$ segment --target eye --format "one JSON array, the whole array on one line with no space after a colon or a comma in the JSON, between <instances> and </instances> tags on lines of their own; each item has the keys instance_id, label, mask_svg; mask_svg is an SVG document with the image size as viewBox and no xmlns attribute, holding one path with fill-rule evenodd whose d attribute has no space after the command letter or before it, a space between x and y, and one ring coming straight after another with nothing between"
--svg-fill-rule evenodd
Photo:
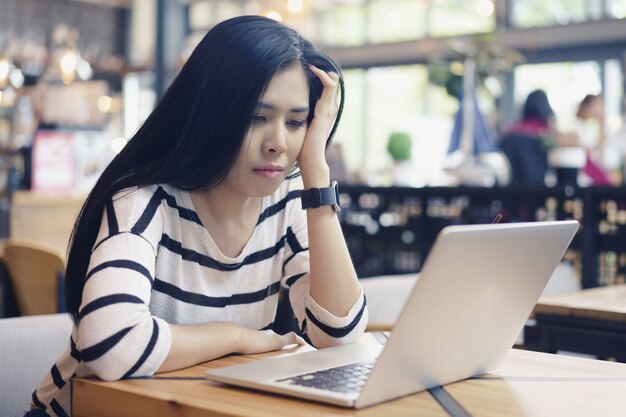
<instances>
[{"instance_id":1,"label":"eye","mask_svg":"<svg viewBox=\"0 0 626 417\"><path fill-rule=\"evenodd\" d=\"M267 121L266 117L261 115L254 115L253 118L253 122L256 123L262 123Z\"/></svg>"},{"instance_id":2,"label":"eye","mask_svg":"<svg viewBox=\"0 0 626 417\"><path fill-rule=\"evenodd\" d=\"M287 123L288 126L292 128L299 128L305 125L305 121L303 120L295 119L293 120L289 120Z\"/></svg>"}]
</instances>

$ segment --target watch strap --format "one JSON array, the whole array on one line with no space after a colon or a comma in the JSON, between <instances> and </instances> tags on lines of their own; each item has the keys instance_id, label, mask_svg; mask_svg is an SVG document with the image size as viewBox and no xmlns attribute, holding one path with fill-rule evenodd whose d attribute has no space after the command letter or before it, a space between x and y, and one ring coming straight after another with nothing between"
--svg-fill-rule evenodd
<instances>
[{"instance_id":1,"label":"watch strap","mask_svg":"<svg viewBox=\"0 0 626 417\"><path fill-rule=\"evenodd\" d=\"M319 188L310 188L301 192L301 201L303 209L316 208L327 205L331 205L336 212L340 210L339 200L338 185L336 181L333 181L331 187Z\"/></svg>"}]
</instances>

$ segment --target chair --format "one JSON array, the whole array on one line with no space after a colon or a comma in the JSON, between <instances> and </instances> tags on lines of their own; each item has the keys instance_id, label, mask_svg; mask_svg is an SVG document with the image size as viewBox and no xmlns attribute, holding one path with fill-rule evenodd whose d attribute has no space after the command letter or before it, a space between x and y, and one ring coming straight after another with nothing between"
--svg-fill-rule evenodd
<instances>
[{"instance_id":1,"label":"chair","mask_svg":"<svg viewBox=\"0 0 626 417\"><path fill-rule=\"evenodd\" d=\"M22 417L30 407L32 393L55 362L69 346L69 339L72 328L72 322L70 316L65 314L46 315L0 319L0 417Z\"/></svg>"},{"instance_id":2,"label":"chair","mask_svg":"<svg viewBox=\"0 0 626 417\"><path fill-rule=\"evenodd\" d=\"M381 276L359 279L366 297L369 315L369 320L366 331L390 331L396 323L397 319L413 288L418 279L419 274L411 274Z\"/></svg>"},{"instance_id":3,"label":"chair","mask_svg":"<svg viewBox=\"0 0 626 417\"><path fill-rule=\"evenodd\" d=\"M56 249L40 243L19 239L9 239L3 244L4 260L8 270L10 281L14 291L18 309L21 315L51 314L66 311L64 299L63 282L65 263L63 255Z\"/></svg>"}]
</instances>

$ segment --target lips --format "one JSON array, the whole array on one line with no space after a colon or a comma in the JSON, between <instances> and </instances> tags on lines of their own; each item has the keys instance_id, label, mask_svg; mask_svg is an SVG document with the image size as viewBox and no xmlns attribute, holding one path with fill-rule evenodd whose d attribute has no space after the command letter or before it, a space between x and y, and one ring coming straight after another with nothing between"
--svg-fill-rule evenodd
<instances>
[{"instance_id":1,"label":"lips","mask_svg":"<svg viewBox=\"0 0 626 417\"><path fill-rule=\"evenodd\" d=\"M256 168L253 170L258 171L278 171L282 172L283 170L284 169L280 166L270 165L269 166L265 166Z\"/></svg>"},{"instance_id":2,"label":"lips","mask_svg":"<svg viewBox=\"0 0 626 417\"><path fill-rule=\"evenodd\" d=\"M266 166L255 168L253 170L256 174L266 178L268 178L273 179L282 176L283 174L284 169L282 167L273 165L271 166Z\"/></svg>"}]
</instances>

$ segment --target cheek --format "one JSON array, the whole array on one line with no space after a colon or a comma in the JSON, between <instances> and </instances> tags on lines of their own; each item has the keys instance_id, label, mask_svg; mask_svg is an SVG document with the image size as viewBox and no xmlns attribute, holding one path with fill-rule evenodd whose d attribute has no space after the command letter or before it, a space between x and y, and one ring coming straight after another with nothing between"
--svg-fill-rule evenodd
<instances>
[{"instance_id":1,"label":"cheek","mask_svg":"<svg viewBox=\"0 0 626 417\"><path fill-rule=\"evenodd\" d=\"M296 157L300 152L304 144L304 140L306 135L306 129L302 130L304 131L298 133L295 137L293 142L293 152Z\"/></svg>"}]
</instances>

